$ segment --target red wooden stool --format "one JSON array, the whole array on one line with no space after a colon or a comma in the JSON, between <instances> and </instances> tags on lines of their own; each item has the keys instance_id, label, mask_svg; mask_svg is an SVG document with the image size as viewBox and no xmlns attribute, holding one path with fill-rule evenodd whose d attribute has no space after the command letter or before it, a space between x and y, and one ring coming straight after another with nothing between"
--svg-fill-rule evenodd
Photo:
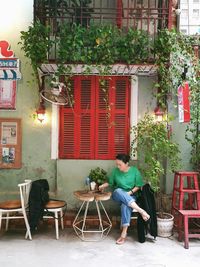
<instances>
[{"instance_id":1,"label":"red wooden stool","mask_svg":"<svg viewBox=\"0 0 200 267\"><path fill-rule=\"evenodd\" d=\"M183 231L184 233L184 246L187 250L189 247L189 238L200 238L200 226L196 224L196 227L191 229L189 229L189 219L192 218L200 218L200 210L179 210L179 214L180 214L182 218L179 220L178 225L178 240L181 241L182 239ZM183 221L183 228L182 225L182 219Z\"/></svg>"},{"instance_id":2,"label":"red wooden stool","mask_svg":"<svg viewBox=\"0 0 200 267\"><path fill-rule=\"evenodd\" d=\"M178 227L178 222L177 224L180 215L177 210L200 210L200 192L198 182L198 172L194 172L178 171L180 172L175 172L174 180L174 184L172 198L172 209L171 211L174 216L175 220L175 227Z\"/></svg>"}]
</instances>

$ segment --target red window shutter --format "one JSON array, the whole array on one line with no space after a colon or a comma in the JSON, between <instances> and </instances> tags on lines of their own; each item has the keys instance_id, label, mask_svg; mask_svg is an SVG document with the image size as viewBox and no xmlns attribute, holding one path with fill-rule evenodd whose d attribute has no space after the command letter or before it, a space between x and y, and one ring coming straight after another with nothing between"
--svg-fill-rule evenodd
<instances>
[{"instance_id":1,"label":"red window shutter","mask_svg":"<svg viewBox=\"0 0 200 267\"><path fill-rule=\"evenodd\" d=\"M75 102L73 108L73 110L69 105L61 108L60 111L60 132L59 155L60 158L93 159L114 159L117 153L129 153L129 109L130 89L128 77L104 77L105 82L102 83L100 77L92 76L88 77L84 76L75 76L72 81L72 92ZM110 111L108 112L108 106Z\"/></svg>"},{"instance_id":2,"label":"red window shutter","mask_svg":"<svg viewBox=\"0 0 200 267\"><path fill-rule=\"evenodd\" d=\"M79 118L80 136L80 143L79 152L80 150L79 158L82 159L87 158L89 159L94 158L94 153L95 151L94 146L95 120L95 89L94 91L95 85L95 77L90 77L86 79L86 78L82 77L81 79L80 77L80 109L79 114L80 114Z\"/></svg>"},{"instance_id":3,"label":"red window shutter","mask_svg":"<svg viewBox=\"0 0 200 267\"><path fill-rule=\"evenodd\" d=\"M103 79L105 79L105 83L102 87L100 82L96 85L97 91L97 106L98 108L96 112L96 126L98 138L96 141L96 158L101 159L115 159L116 154L121 153L129 153L129 92L130 90L128 77L107 77ZM106 100L108 103L109 113L106 107ZM109 91L109 95L107 96L107 91Z\"/></svg>"},{"instance_id":4,"label":"red window shutter","mask_svg":"<svg viewBox=\"0 0 200 267\"><path fill-rule=\"evenodd\" d=\"M60 107L60 127L59 136L60 134L59 141L59 158L74 158L75 144L75 137L74 132L76 127L75 126L75 117L72 109L69 104L64 107ZM75 96L74 87L74 80L72 80L71 85L71 92L70 92L73 96L74 97Z\"/></svg>"},{"instance_id":5,"label":"red window shutter","mask_svg":"<svg viewBox=\"0 0 200 267\"><path fill-rule=\"evenodd\" d=\"M113 150L115 155L119 153L129 153L130 142L129 123L129 111L130 91L130 87L129 78L127 77L115 77L115 90L113 90L114 100L115 105L113 107L114 126L113 129L114 133L112 133L113 135L113 146L114 144Z\"/></svg>"},{"instance_id":6,"label":"red window shutter","mask_svg":"<svg viewBox=\"0 0 200 267\"><path fill-rule=\"evenodd\" d=\"M95 158L100 159L108 159L109 157L109 153L110 149L109 148L110 144L109 133L109 122L107 107L110 101L109 100L110 92L108 96L108 93L110 89L110 82L109 78L105 78L97 77L96 84L96 137L97 135L96 143L96 147L95 151L96 153Z\"/></svg>"},{"instance_id":7,"label":"red window shutter","mask_svg":"<svg viewBox=\"0 0 200 267\"><path fill-rule=\"evenodd\" d=\"M72 81L72 93L74 97L74 105L72 109L69 105L61 108L60 115L61 118L60 123L60 137L59 154L60 158L75 158L79 159L90 158L94 157L94 146L93 142L94 136L94 121L95 93L92 89L92 82L94 84L94 78L88 78L80 76L76 76Z\"/></svg>"}]
</instances>

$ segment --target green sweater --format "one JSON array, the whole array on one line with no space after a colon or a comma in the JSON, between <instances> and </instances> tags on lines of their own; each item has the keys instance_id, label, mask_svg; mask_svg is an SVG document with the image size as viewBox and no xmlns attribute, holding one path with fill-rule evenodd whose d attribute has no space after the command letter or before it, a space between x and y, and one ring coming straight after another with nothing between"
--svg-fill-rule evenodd
<instances>
[{"instance_id":1,"label":"green sweater","mask_svg":"<svg viewBox=\"0 0 200 267\"><path fill-rule=\"evenodd\" d=\"M119 188L123 189L128 192L129 191L135 187L140 187L144 185L143 180L141 174L138 169L134 166L131 166L128 171L129 172L124 172L120 171L117 167L113 169L113 170L108 180L109 185L114 189Z\"/></svg>"}]
</instances>

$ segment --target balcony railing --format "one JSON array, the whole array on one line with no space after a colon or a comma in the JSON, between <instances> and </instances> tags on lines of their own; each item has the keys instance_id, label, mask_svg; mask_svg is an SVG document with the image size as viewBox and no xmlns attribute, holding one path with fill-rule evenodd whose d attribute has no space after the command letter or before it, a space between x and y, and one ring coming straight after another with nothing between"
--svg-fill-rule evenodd
<instances>
[{"instance_id":1,"label":"balcony railing","mask_svg":"<svg viewBox=\"0 0 200 267\"><path fill-rule=\"evenodd\" d=\"M171 0L34 0L34 20L39 20L42 24L50 26L51 32L51 38L56 38L62 26L67 25L69 26L75 23L87 28L91 25L114 25L126 32L130 28L137 30L143 30L153 39L154 39L159 29L169 28L171 24ZM52 51L49 59L56 60L57 55L56 54L56 46ZM53 50L55 53L52 53Z\"/></svg>"},{"instance_id":2,"label":"balcony railing","mask_svg":"<svg viewBox=\"0 0 200 267\"><path fill-rule=\"evenodd\" d=\"M171 0L34 0L34 19L38 19L45 24L52 25L52 34L55 35L58 30L60 25L65 24L71 24L76 23L81 25L87 27L91 24L107 24L116 25L124 29L131 28L144 30L151 34L155 35L158 30L169 26L170 20L169 18L170 14Z\"/></svg>"}]
</instances>

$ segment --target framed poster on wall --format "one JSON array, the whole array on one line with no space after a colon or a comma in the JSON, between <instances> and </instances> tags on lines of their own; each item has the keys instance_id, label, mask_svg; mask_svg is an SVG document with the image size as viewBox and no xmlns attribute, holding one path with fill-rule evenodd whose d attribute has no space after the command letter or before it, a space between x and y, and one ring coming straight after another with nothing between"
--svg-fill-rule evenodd
<instances>
[{"instance_id":1,"label":"framed poster on wall","mask_svg":"<svg viewBox=\"0 0 200 267\"><path fill-rule=\"evenodd\" d=\"M13 168L21 168L21 145L22 141L21 124L21 119L15 118L0 118L0 168L10 169Z\"/></svg>"},{"instance_id":2,"label":"framed poster on wall","mask_svg":"<svg viewBox=\"0 0 200 267\"><path fill-rule=\"evenodd\" d=\"M4 109L15 110L16 108L16 81L8 80L0 80L0 109Z\"/></svg>"}]
</instances>

